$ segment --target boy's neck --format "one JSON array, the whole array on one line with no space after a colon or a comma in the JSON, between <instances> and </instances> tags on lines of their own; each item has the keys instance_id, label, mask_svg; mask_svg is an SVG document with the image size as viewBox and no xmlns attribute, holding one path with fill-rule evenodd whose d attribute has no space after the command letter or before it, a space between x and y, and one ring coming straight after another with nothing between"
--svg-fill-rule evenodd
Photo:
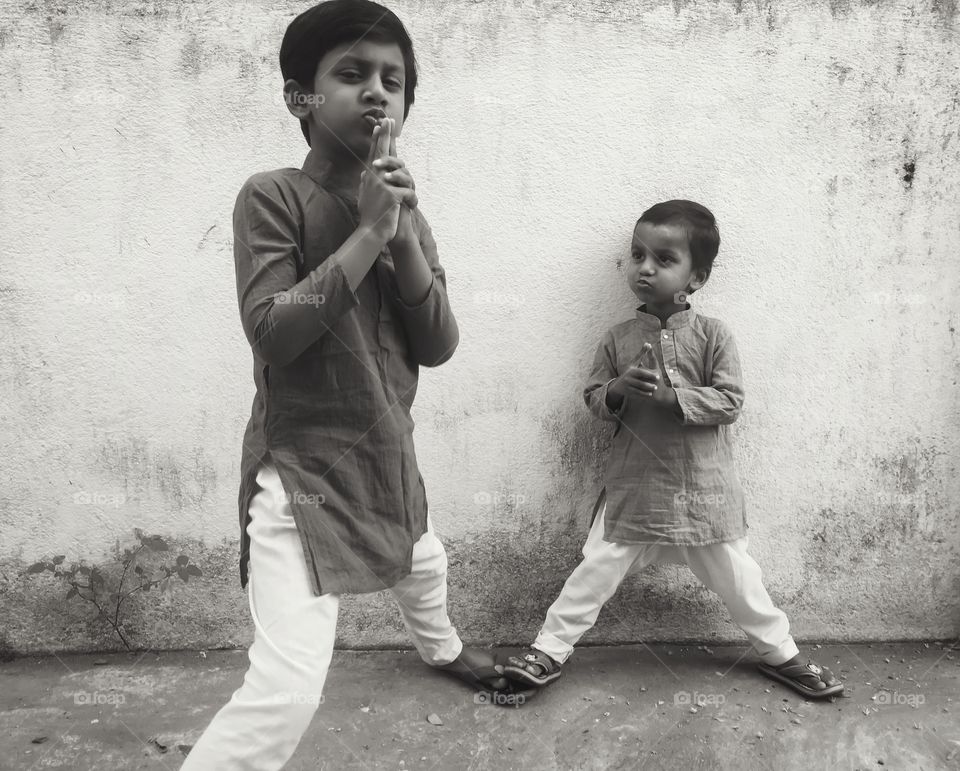
<instances>
[{"instance_id":1,"label":"boy's neck","mask_svg":"<svg viewBox=\"0 0 960 771\"><path fill-rule=\"evenodd\" d=\"M333 152L319 143L315 143L308 153L303 168L316 182L329 191L355 200L358 195L360 176L364 168L363 163L346 148Z\"/></svg>"},{"instance_id":2,"label":"boy's neck","mask_svg":"<svg viewBox=\"0 0 960 771\"><path fill-rule=\"evenodd\" d=\"M682 311L687 310L691 307L689 303L678 304L673 302L661 303L663 304L645 303L640 306L640 311L656 317L660 320L662 327L666 324L668 318L674 314Z\"/></svg>"}]
</instances>

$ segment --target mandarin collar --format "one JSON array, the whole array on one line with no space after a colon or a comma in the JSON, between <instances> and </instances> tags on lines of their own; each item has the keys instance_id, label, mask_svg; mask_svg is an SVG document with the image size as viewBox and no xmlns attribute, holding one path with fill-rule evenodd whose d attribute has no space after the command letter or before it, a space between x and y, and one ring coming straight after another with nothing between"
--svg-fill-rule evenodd
<instances>
[{"instance_id":1,"label":"mandarin collar","mask_svg":"<svg viewBox=\"0 0 960 771\"><path fill-rule=\"evenodd\" d=\"M688 326L691 324L696 315L696 311L692 309L688 302L685 310L679 311L668 317L665 325L661 325L661 321L658 316L645 312L646 304L639 306L636 310L636 316L639 322L646 328L657 330L662 328L669 329L676 329Z\"/></svg>"}]
</instances>

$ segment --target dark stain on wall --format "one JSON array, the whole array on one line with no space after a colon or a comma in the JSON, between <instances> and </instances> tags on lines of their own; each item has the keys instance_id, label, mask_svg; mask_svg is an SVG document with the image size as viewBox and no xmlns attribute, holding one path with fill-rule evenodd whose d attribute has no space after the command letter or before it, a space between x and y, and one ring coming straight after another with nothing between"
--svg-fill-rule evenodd
<instances>
[{"instance_id":1,"label":"dark stain on wall","mask_svg":"<svg viewBox=\"0 0 960 771\"><path fill-rule=\"evenodd\" d=\"M903 174L901 178L907 190L911 189L916 169L916 160L909 160L904 163L902 168Z\"/></svg>"},{"instance_id":2,"label":"dark stain on wall","mask_svg":"<svg viewBox=\"0 0 960 771\"><path fill-rule=\"evenodd\" d=\"M594 478L600 478L612 435L612 424L607 424L594 417L588 410L584 402L574 405L558 407L542 415L539 420L542 434L554 452L546 456L556 458L560 471L565 473L586 471Z\"/></svg>"},{"instance_id":3,"label":"dark stain on wall","mask_svg":"<svg viewBox=\"0 0 960 771\"><path fill-rule=\"evenodd\" d=\"M146 441L136 437L129 437L120 440L110 439L100 446L94 466L98 472L107 471L123 480L125 494L131 498L151 489L158 489L173 507L180 509L201 504L217 483L216 466L201 446L193 448L192 457L149 447Z\"/></svg>"}]
</instances>

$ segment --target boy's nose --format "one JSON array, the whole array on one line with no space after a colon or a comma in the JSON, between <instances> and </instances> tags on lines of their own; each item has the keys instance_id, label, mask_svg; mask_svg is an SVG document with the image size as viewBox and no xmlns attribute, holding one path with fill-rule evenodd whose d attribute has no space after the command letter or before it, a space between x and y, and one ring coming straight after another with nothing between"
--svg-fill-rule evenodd
<instances>
[{"instance_id":1,"label":"boy's nose","mask_svg":"<svg viewBox=\"0 0 960 771\"><path fill-rule=\"evenodd\" d=\"M368 83L364 91L363 96L363 100L377 104L381 104L385 103L386 97L386 92L381 83L377 80Z\"/></svg>"}]
</instances>

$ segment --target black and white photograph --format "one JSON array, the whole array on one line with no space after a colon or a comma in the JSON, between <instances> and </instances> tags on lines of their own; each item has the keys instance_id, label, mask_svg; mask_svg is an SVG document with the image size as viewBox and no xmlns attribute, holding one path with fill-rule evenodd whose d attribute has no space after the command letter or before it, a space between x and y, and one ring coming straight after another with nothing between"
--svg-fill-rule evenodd
<instances>
[{"instance_id":1,"label":"black and white photograph","mask_svg":"<svg viewBox=\"0 0 960 771\"><path fill-rule=\"evenodd\" d=\"M0 0L0 402L0 769L14 771L413 771L960 770L960 6L948 0Z\"/></svg>"}]
</instances>

